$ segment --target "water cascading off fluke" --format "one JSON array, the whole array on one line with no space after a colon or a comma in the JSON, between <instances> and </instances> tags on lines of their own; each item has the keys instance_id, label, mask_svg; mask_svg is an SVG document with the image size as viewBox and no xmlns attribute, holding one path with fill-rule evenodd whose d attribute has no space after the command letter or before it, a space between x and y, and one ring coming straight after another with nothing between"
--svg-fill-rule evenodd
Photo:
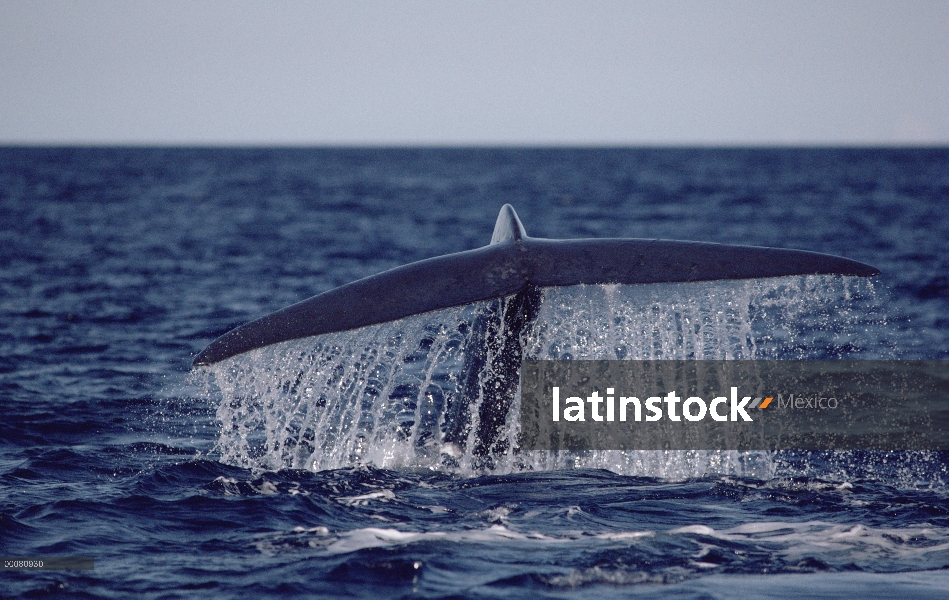
<instances>
[{"instance_id":1,"label":"water cascading off fluke","mask_svg":"<svg viewBox=\"0 0 949 600\"><path fill-rule=\"evenodd\" d=\"M499 315L497 306L484 302L355 330L291 341L249 352L203 371L217 400L217 416L223 426L216 447L222 461L258 470L300 469L321 470L368 464L386 468L422 468L464 474L575 467L606 468L618 473L677 478L715 473L746 473L767 467L763 455L731 452L519 452L517 446L519 399L517 389L506 413L498 413L491 451L485 453L483 428L479 428L487 378L469 377L471 365L490 358L471 359L471 348L485 349L476 339L476 322L485 314ZM559 360L590 359L636 360L669 359L827 358L827 354L799 355L800 348L836 352L819 346L819 338L833 325L848 346L871 324L865 320L868 287L864 280L813 277L768 280L632 286L579 286L541 290L544 299L520 350L526 358Z\"/></svg>"}]
</instances>

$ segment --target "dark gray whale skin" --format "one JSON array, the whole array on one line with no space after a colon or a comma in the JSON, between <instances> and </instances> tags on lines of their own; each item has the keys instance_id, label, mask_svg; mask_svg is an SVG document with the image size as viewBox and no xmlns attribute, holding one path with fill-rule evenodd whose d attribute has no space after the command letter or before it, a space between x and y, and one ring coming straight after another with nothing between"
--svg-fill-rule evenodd
<instances>
[{"instance_id":1,"label":"dark gray whale skin","mask_svg":"<svg viewBox=\"0 0 949 600\"><path fill-rule=\"evenodd\" d=\"M193 360L193 367L211 365L247 351L288 340L352 329L478 301L507 298L529 289L584 284L637 284L758 278L818 274L872 277L880 272L871 266L841 257L805 251L696 242L638 239L595 239L555 240L528 237L512 206L503 205L489 246L416 262L341 286L236 328L215 340Z\"/></svg>"}]
</instances>

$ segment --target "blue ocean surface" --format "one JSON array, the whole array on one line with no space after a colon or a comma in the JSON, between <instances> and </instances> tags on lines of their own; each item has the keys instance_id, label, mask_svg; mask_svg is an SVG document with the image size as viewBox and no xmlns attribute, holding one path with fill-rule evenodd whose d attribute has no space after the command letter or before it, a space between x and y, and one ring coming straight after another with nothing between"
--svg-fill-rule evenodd
<instances>
[{"instance_id":1,"label":"blue ocean surface","mask_svg":"<svg viewBox=\"0 0 949 600\"><path fill-rule=\"evenodd\" d=\"M475 306L447 309L358 330L286 342L192 372L191 361L210 341L236 326L321 292L401 264L487 245L500 206L513 204L531 236L555 238L614 237L664 238L803 249L845 256L880 268L878 278L792 277L767 280L623 286L585 286L548 290L528 354L541 358L828 359L949 359L949 148L381 149L34 148L0 149L0 556L93 556L93 571L0 571L0 598L145 598L351 597L360 598L948 598L949 589L949 454L936 452L518 452L513 420L510 451L487 464L471 454L471 443L444 446L446 386L455 380Z\"/></svg>"}]
</instances>

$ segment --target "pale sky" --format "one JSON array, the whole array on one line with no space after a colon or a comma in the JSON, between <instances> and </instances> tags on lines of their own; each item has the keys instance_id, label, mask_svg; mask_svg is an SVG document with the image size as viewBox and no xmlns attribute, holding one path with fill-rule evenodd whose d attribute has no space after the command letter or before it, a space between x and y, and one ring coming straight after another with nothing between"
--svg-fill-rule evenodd
<instances>
[{"instance_id":1,"label":"pale sky","mask_svg":"<svg viewBox=\"0 0 949 600\"><path fill-rule=\"evenodd\" d=\"M0 144L97 144L464 145L841 144L949 144L949 1L608 1L266 1L0 0Z\"/></svg>"}]
</instances>

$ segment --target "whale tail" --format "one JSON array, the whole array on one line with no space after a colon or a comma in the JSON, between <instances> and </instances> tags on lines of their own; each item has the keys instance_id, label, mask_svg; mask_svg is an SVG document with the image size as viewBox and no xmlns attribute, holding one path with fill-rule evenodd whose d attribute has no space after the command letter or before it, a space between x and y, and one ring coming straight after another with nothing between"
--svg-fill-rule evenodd
<instances>
[{"instance_id":1,"label":"whale tail","mask_svg":"<svg viewBox=\"0 0 949 600\"><path fill-rule=\"evenodd\" d=\"M283 341L358 328L439 309L486 301L474 319L466 346L458 393L449 398L442 442L446 447L473 444L469 449L476 468L493 468L494 459L508 452L507 419L517 393L524 348L543 301L544 288L585 284L619 284L682 282L821 274L871 276L879 273L875 268L848 259L805 251L692 242L631 239L555 240L530 238L512 206L502 206L489 244L482 248L421 261L353 282L239 327L218 338L194 359L194 366L210 365L247 351Z\"/></svg>"},{"instance_id":2,"label":"whale tail","mask_svg":"<svg viewBox=\"0 0 949 600\"><path fill-rule=\"evenodd\" d=\"M397 268L336 288L241 326L219 337L194 359L193 367L210 365L251 350L284 341L367 326L427 312L481 301L508 298L538 288L587 284L627 284L683 282L822 274L866 277L880 273L876 268L845 258L806 251L708 243L642 239L590 239L558 240L529 237L512 206L502 206L490 243L481 248L424 260Z\"/></svg>"}]
</instances>

